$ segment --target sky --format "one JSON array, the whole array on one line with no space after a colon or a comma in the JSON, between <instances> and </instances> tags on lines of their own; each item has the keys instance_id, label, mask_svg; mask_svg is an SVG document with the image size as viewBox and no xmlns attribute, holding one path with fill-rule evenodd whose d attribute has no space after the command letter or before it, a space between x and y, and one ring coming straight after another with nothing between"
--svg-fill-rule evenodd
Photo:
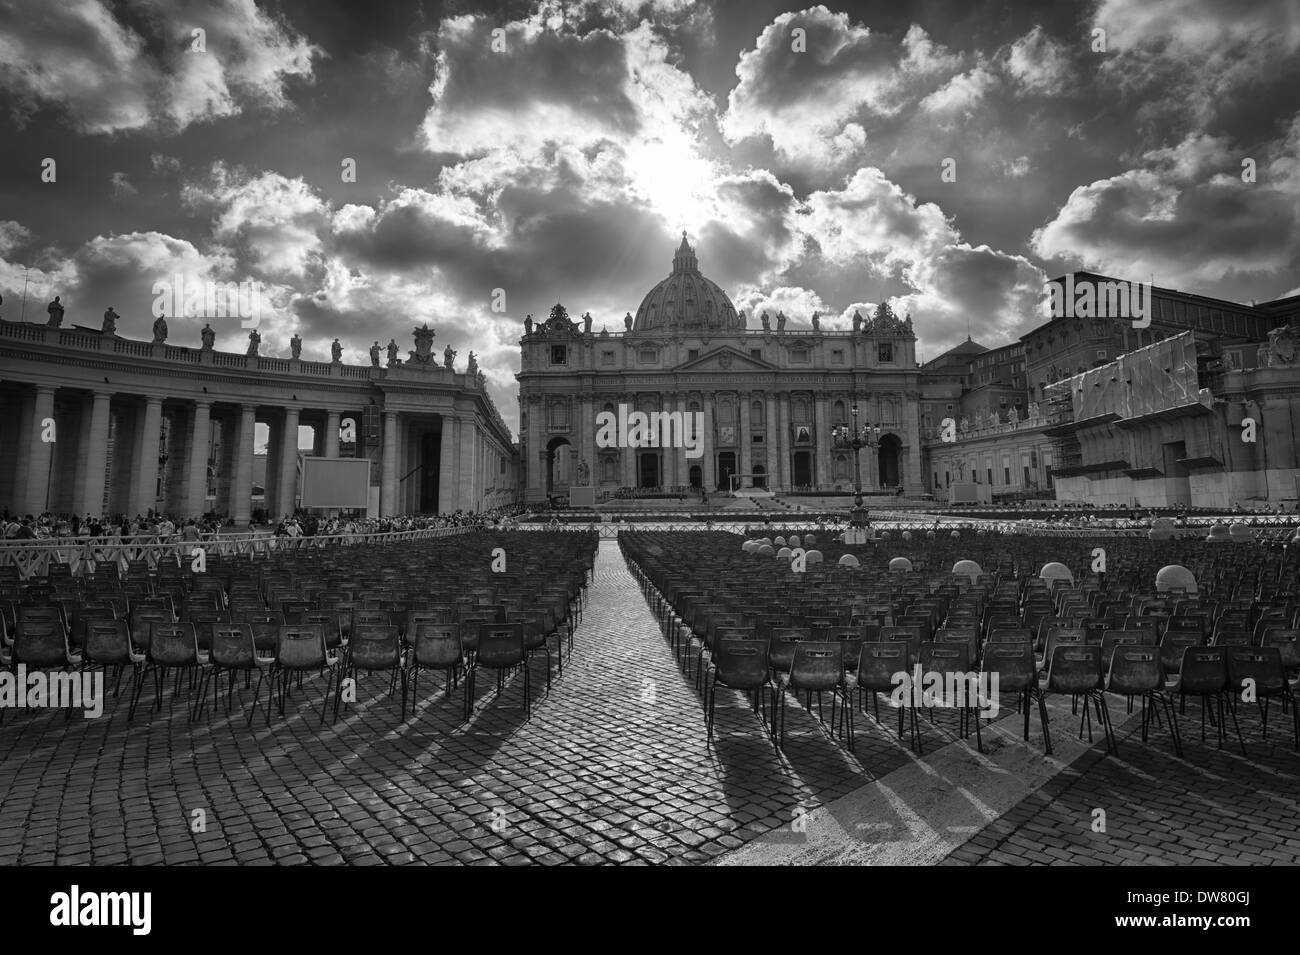
<instances>
[{"instance_id":1,"label":"sky","mask_svg":"<svg viewBox=\"0 0 1300 955\"><path fill-rule=\"evenodd\" d=\"M427 322L463 365L473 349L506 422L517 431L519 342L525 315L543 318L556 302L614 332L670 267L683 230L697 250L701 271L724 288L755 329L761 312L783 310L796 329L820 311L824 326L849 328L852 312L885 301L913 318L923 359L971 337L994 348L1042 322L1043 280L1077 267L1236 301L1264 301L1300 292L1300 1L1284 0L1057 0L1053 3L929 0L799 6L761 0L486 4L307 0L0 0L0 318L45 321L45 302L62 295L66 323L96 327L111 304L124 337L151 338L156 283L174 277L257 283L262 354L285 355L296 332L306 358L326 360L337 336L347 361L365 363L372 340L412 349L412 329ZM220 350L243 351L248 333L236 317L211 320ZM197 344L205 319L168 314L170 341Z\"/></svg>"}]
</instances>

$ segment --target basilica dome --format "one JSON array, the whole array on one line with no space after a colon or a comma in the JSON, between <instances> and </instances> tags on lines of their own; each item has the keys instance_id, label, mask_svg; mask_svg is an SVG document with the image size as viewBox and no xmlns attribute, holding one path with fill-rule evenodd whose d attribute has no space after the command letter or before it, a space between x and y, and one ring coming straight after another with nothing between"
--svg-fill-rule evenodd
<instances>
[{"instance_id":1,"label":"basilica dome","mask_svg":"<svg viewBox=\"0 0 1300 955\"><path fill-rule=\"evenodd\" d=\"M700 273L695 253L683 232L682 241L674 256L672 273L647 293L635 316L634 331L712 330L723 331L744 331L744 322L723 290Z\"/></svg>"}]
</instances>

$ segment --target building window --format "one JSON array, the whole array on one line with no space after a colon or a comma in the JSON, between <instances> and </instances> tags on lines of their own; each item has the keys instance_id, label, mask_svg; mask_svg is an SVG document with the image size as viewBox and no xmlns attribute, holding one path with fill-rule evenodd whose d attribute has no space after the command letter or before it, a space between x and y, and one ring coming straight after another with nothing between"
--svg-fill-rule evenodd
<instances>
[{"instance_id":1,"label":"building window","mask_svg":"<svg viewBox=\"0 0 1300 955\"><path fill-rule=\"evenodd\" d=\"M793 421L797 423L807 423L809 419L808 416L808 405L806 399L798 398L793 402L792 415Z\"/></svg>"},{"instance_id":2,"label":"building window","mask_svg":"<svg viewBox=\"0 0 1300 955\"><path fill-rule=\"evenodd\" d=\"M602 352L602 364L611 366L615 364L615 352L611 350L606 350Z\"/></svg>"},{"instance_id":3,"label":"building window","mask_svg":"<svg viewBox=\"0 0 1300 955\"><path fill-rule=\"evenodd\" d=\"M1107 359L1107 351L1104 349L1098 349L1096 355L1097 359Z\"/></svg>"},{"instance_id":4,"label":"building window","mask_svg":"<svg viewBox=\"0 0 1300 955\"><path fill-rule=\"evenodd\" d=\"M805 349L799 348L797 349L791 349L789 353L789 358L792 363L807 363L809 359L809 352Z\"/></svg>"},{"instance_id":5,"label":"building window","mask_svg":"<svg viewBox=\"0 0 1300 955\"><path fill-rule=\"evenodd\" d=\"M551 348L551 364L556 365L560 365L567 364L567 347L563 345L553 345Z\"/></svg>"},{"instance_id":6,"label":"building window","mask_svg":"<svg viewBox=\"0 0 1300 955\"><path fill-rule=\"evenodd\" d=\"M568 426L568 406L562 403L552 404L550 410L550 425L552 429L565 430Z\"/></svg>"},{"instance_id":7,"label":"building window","mask_svg":"<svg viewBox=\"0 0 1300 955\"><path fill-rule=\"evenodd\" d=\"M752 434L752 443L755 444L764 443L764 436L761 434Z\"/></svg>"},{"instance_id":8,"label":"building window","mask_svg":"<svg viewBox=\"0 0 1300 955\"><path fill-rule=\"evenodd\" d=\"M953 411L953 404L949 403L947 404L946 405L946 411L950 413Z\"/></svg>"},{"instance_id":9,"label":"building window","mask_svg":"<svg viewBox=\"0 0 1300 955\"><path fill-rule=\"evenodd\" d=\"M653 363L657 361L657 351L654 349L641 349L638 354L638 358L641 363Z\"/></svg>"},{"instance_id":10,"label":"building window","mask_svg":"<svg viewBox=\"0 0 1300 955\"><path fill-rule=\"evenodd\" d=\"M602 464L602 482L613 482L615 479L615 461L611 458L605 458Z\"/></svg>"},{"instance_id":11,"label":"building window","mask_svg":"<svg viewBox=\"0 0 1300 955\"><path fill-rule=\"evenodd\" d=\"M832 407L832 419L837 424L845 422L845 406L843 400L836 400Z\"/></svg>"},{"instance_id":12,"label":"building window","mask_svg":"<svg viewBox=\"0 0 1300 955\"><path fill-rule=\"evenodd\" d=\"M688 349L688 360L696 360L699 356L699 349Z\"/></svg>"},{"instance_id":13,"label":"building window","mask_svg":"<svg viewBox=\"0 0 1300 955\"><path fill-rule=\"evenodd\" d=\"M844 349L832 349L832 360L833 364L840 365L844 364Z\"/></svg>"},{"instance_id":14,"label":"building window","mask_svg":"<svg viewBox=\"0 0 1300 955\"><path fill-rule=\"evenodd\" d=\"M763 405L761 401L756 400L751 403L751 426L762 426L763 422Z\"/></svg>"},{"instance_id":15,"label":"building window","mask_svg":"<svg viewBox=\"0 0 1300 955\"><path fill-rule=\"evenodd\" d=\"M750 355L753 359L762 361L762 350L759 348L750 349Z\"/></svg>"},{"instance_id":16,"label":"building window","mask_svg":"<svg viewBox=\"0 0 1300 955\"><path fill-rule=\"evenodd\" d=\"M994 485L993 484L993 471L991 467L987 469L987 481L990 486Z\"/></svg>"},{"instance_id":17,"label":"building window","mask_svg":"<svg viewBox=\"0 0 1300 955\"><path fill-rule=\"evenodd\" d=\"M892 363L894 359L893 356L893 342L880 342L878 345L878 362L883 363Z\"/></svg>"},{"instance_id":18,"label":"building window","mask_svg":"<svg viewBox=\"0 0 1300 955\"><path fill-rule=\"evenodd\" d=\"M1004 485L1011 485L1010 470L1009 466L1004 466Z\"/></svg>"}]
</instances>

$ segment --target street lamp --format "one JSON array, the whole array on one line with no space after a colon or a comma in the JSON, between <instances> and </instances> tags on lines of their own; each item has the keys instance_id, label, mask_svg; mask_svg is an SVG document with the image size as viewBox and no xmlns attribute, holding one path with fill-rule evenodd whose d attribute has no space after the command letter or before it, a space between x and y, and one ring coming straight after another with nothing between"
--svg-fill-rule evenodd
<instances>
[{"instance_id":1,"label":"street lamp","mask_svg":"<svg viewBox=\"0 0 1300 955\"><path fill-rule=\"evenodd\" d=\"M867 527L867 513L864 505L859 451L864 448L875 449L879 447L881 429L879 425L868 425L858 426L858 408L855 401L851 409L853 421L852 427L842 424L835 426L831 431L833 446L841 450L850 450L854 451L855 473L855 487L854 506L851 512L851 526L858 528Z\"/></svg>"}]
</instances>

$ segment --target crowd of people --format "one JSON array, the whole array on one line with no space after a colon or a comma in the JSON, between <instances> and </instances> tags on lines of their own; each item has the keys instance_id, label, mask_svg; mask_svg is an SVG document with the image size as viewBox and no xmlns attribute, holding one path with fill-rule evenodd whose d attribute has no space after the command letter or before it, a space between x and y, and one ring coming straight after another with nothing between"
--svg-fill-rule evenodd
<instances>
[{"instance_id":1,"label":"crowd of people","mask_svg":"<svg viewBox=\"0 0 1300 955\"><path fill-rule=\"evenodd\" d=\"M479 512L461 511L433 516L405 516L382 518L323 516L301 511L261 525L237 526L233 519L211 514L183 519L164 514L103 516L45 513L38 515L13 515L6 509L0 510L0 539L14 542L56 540L68 538L166 543L197 542L218 537L270 531L274 536L295 538L337 535L353 536L447 527L499 528L508 525L528 509L521 505L510 505Z\"/></svg>"}]
</instances>

